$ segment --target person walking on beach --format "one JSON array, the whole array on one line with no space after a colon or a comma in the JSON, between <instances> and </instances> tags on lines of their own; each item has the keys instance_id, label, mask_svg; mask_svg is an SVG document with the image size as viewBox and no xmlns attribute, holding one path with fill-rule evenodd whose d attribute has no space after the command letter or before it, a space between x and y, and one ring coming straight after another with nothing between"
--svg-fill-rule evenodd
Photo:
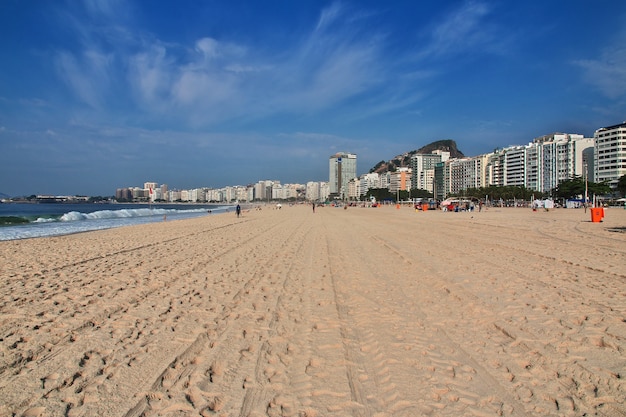
<instances>
[{"instance_id":1,"label":"person walking on beach","mask_svg":"<svg viewBox=\"0 0 626 417\"><path fill-rule=\"evenodd\" d=\"M315 212L315 202L312 202L312 208L314 214Z\"/></svg>"},{"instance_id":2,"label":"person walking on beach","mask_svg":"<svg viewBox=\"0 0 626 417\"><path fill-rule=\"evenodd\" d=\"M241 208L239 204L236 207L236 214L239 219L241 212Z\"/></svg>"}]
</instances>

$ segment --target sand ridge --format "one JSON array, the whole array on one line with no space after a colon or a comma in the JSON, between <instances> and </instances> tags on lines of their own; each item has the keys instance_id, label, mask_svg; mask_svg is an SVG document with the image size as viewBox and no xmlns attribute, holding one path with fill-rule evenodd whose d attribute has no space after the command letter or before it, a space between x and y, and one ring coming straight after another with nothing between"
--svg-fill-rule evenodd
<instances>
[{"instance_id":1,"label":"sand ridge","mask_svg":"<svg viewBox=\"0 0 626 417\"><path fill-rule=\"evenodd\" d=\"M180 221L164 222L60 237L0 242L0 416L353 416L438 416L625 415L626 320L626 210L608 209L603 223L591 223L585 211L558 209L550 212L500 208L471 213L417 212L408 208L320 208L313 214L309 206L285 206L281 209L249 210L240 218L230 214Z\"/></svg>"}]
</instances>

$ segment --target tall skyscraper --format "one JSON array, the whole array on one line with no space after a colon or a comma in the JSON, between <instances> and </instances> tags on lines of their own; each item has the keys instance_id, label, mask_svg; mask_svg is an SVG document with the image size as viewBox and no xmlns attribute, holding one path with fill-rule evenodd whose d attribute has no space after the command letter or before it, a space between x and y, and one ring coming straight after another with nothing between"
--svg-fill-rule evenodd
<instances>
[{"instance_id":1,"label":"tall skyscraper","mask_svg":"<svg viewBox=\"0 0 626 417\"><path fill-rule=\"evenodd\" d=\"M329 187L331 196L342 198L346 197L348 193L348 182L352 179L357 178L357 155L343 152L339 152L329 157Z\"/></svg>"}]
</instances>

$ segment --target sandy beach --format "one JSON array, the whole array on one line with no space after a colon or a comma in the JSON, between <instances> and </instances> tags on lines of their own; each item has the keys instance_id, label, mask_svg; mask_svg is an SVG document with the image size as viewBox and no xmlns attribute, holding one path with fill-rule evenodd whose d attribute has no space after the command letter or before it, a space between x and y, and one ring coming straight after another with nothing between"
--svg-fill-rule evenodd
<instances>
[{"instance_id":1,"label":"sandy beach","mask_svg":"<svg viewBox=\"0 0 626 417\"><path fill-rule=\"evenodd\" d=\"M249 210L239 219L233 213L56 237L0 242L0 417L11 416L298 416L626 416L626 209L608 208L603 223L593 223L582 209L539 211L498 207L472 213L416 212L409 208L317 208L283 205L282 209Z\"/></svg>"}]
</instances>

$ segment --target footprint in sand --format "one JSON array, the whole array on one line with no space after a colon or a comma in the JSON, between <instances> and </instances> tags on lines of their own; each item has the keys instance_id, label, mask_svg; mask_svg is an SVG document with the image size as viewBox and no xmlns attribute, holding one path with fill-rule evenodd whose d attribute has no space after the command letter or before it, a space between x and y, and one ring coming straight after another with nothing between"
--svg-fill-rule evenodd
<instances>
[{"instance_id":1,"label":"footprint in sand","mask_svg":"<svg viewBox=\"0 0 626 417\"><path fill-rule=\"evenodd\" d=\"M38 417L43 416L45 411L46 411L45 407L33 407L33 408L26 409L22 415L24 417Z\"/></svg>"}]
</instances>

